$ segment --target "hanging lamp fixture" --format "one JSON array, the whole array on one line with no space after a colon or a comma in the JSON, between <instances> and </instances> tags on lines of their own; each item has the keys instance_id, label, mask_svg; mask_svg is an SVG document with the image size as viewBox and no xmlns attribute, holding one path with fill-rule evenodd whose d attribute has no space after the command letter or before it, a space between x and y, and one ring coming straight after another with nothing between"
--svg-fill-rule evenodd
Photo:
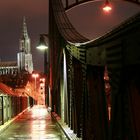
<instances>
[{"instance_id":1,"label":"hanging lamp fixture","mask_svg":"<svg viewBox=\"0 0 140 140\"><path fill-rule=\"evenodd\" d=\"M103 9L104 12L109 13L112 9L112 7L109 1L110 0L106 0L102 9Z\"/></svg>"}]
</instances>

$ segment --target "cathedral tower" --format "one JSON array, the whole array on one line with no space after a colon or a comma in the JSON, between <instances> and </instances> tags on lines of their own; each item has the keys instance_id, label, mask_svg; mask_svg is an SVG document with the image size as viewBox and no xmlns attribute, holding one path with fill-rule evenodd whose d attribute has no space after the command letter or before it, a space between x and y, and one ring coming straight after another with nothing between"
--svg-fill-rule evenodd
<instances>
[{"instance_id":1,"label":"cathedral tower","mask_svg":"<svg viewBox=\"0 0 140 140\"><path fill-rule=\"evenodd\" d=\"M31 47L30 38L29 38L27 29L26 20L24 16L23 21L22 32L19 43L19 53L17 55L17 60L19 71L24 70L29 71L27 72L32 73L33 69L33 64L31 51Z\"/></svg>"}]
</instances>

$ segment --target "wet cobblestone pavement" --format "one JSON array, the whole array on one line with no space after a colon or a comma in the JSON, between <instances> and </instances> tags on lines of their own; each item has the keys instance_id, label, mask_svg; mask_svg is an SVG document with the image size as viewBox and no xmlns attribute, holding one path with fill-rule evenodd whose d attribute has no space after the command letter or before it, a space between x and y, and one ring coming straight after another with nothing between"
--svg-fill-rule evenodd
<instances>
[{"instance_id":1,"label":"wet cobblestone pavement","mask_svg":"<svg viewBox=\"0 0 140 140\"><path fill-rule=\"evenodd\" d=\"M47 109L43 106L35 106L29 109L17 119L1 134L0 135L0 140L67 140L67 139L64 134L63 134L61 129L57 126L55 121L52 119L51 114L48 113Z\"/></svg>"}]
</instances>

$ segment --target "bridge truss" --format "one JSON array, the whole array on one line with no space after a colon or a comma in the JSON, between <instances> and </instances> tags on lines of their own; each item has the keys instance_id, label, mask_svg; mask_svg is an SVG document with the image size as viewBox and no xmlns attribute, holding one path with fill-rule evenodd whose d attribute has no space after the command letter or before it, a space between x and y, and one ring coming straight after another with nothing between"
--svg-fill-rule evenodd
<instances>
[{"instance_id":1,"label":"bridge truss","mask_svg":"<svg viewBox=\"0 0 140 140\"><path fill-rule=\"evenodd\" d=\"M134 109L137 113L134 103L138 98L136 100L137 93L132 90L136 86L132 84L132 81L137 82L137 77L140 77L138 70L134 70L140 63L139 58L140 56L138 52L140 51L139 46L140 22L140 13L129 19L112 31L94 41L91 41L77 32L70 22L65 12L69 9L82 3L92 1L90 0L74 0L71 4L69 0L49 0L49 44L50 48L49 53L49 63L50 89L52 97L52 108L57 114L61 116L62 120L67 123L70 128L76 133L77 137L81 138L84 140L90 139L97 140L113 140L118 139L122 140L127 139L135 139L140 138L139 133L140 128L136 123L132 123L134 120L139 123L138 114L137 117L132 114L131 109ZM140 5L140 0L129 0ZM106 81L105 74L108 77ZM134 47L136 51L132 51ZM125 71L128 67L128 72ZM111 107L111 114L109 110ZM130 99L132 96L133 100ZM130 78L128 78L130 74Z\"/></svg>"}]
</instances>

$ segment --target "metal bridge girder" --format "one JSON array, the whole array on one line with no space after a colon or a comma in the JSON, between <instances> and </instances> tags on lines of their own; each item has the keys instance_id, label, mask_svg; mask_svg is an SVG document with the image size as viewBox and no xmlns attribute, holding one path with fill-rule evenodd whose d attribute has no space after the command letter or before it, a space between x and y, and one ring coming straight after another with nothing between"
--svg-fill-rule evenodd
<instances>
[{"instance_id":1,"label":"metal bridge girder","mask_svg":"<svg viewBox=\"0 0 140 140\"><path fill-rule=\"evenodd\" d=\"M72 0L62 0L63 2L64 7L66 11L74 7L87 2L94 1L96 0L76 0L72 2L70 1ZM132 3L135 3L140 5L140 0L125 0L130 2ZM105 1L106 0L104 0L104 1Z\"/></svg>"}]
</instances>

